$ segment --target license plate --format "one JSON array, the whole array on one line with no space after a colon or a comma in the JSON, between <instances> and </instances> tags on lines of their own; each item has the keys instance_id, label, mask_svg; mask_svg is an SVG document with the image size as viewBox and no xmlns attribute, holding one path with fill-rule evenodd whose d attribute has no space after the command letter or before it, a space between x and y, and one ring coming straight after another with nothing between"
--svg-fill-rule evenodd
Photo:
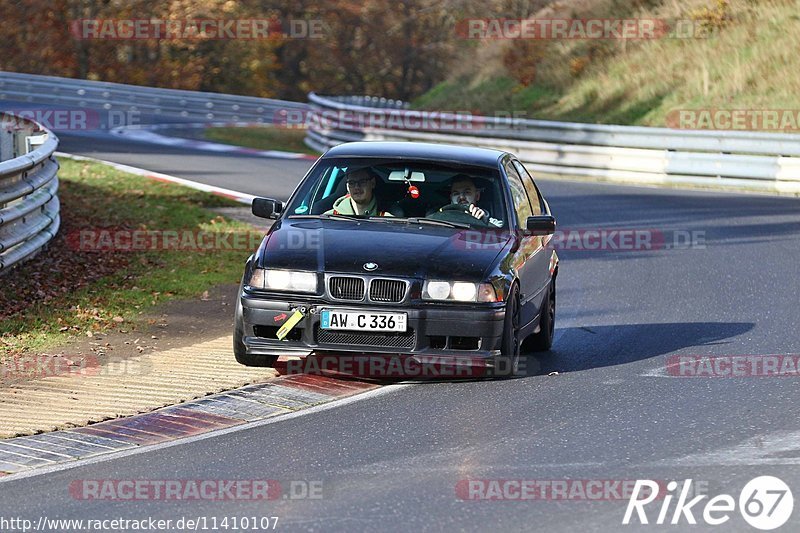
<instances>
[{"instance_id":1,"label":"license plate","mask_svg":"<svg viewBox=\"0 0 800 533\"><path fill-rule=\"evenodd\" d=\"M321 329L340 330L371 331L398 332L405 332L407 328L407 317L406 313L361 312L354 311L321 310Z\"/></svg>"}]
</instances>

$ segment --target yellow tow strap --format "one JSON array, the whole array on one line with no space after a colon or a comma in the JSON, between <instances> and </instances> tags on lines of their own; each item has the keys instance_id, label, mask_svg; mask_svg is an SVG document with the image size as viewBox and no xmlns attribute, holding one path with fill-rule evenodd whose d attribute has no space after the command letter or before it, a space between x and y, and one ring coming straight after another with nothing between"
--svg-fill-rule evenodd
<instances>
[{"instance_id":1,"label":"yellow tow strap","mask_svg":"<svg viewBox=\"0 0 800 533\"><path fill-rule=\"evenodd\" d=\"M296 310L284 323L278 330L276 335L279 340L283 340L284 338L292 329L304 316L304 315L300 310Z\"/></svg>"}]
</instances>

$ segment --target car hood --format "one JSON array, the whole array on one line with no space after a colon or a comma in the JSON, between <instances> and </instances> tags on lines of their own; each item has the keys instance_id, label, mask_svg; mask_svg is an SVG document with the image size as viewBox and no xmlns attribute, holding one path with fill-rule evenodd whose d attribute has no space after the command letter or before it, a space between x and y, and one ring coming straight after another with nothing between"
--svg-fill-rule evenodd
<instances>
[{"instance_id":1,"label":"car hood","mask_svg":"<svg viewBox=\"0 0 800 533\"><path fill-rule=\"evenodd\" d=\"M258 263L260 267L344 273L366 273L364 264L377 263L374 275L472 281L481 281L500 253L510 243L511 237L507 231L477 230L463 230L437 226L390 222L315 220L283 220L276 223L267 235Z\"/></svg>"}]
</instances>

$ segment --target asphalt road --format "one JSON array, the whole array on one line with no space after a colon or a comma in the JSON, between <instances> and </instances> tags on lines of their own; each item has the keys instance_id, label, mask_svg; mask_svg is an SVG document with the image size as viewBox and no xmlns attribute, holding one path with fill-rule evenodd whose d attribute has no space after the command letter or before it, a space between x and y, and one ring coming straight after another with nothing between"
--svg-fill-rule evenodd
<instances>
[{"instance_id":1,"label":"asphalt road","mask_svg":"<svg viewBox=\"0 0 800 533\"><path fill-rule=\"evenodd\" d=\"M270 159L262 157L212 153L204 151L153 145L148 143L117 138L97 133L76 135L60 133L59 151L92 157L147 169L233 190L256 195L268 195L286 201L313 161L303 160Z\"/></svg>"},{"instance_id":2,"label":"asphalt road","mask_svg":"<svg viewBox=\"0 0 800 533\"><path fill-rule=\"evenodd\" d=\"M656 241L670 243L694 234L695 246L646 250L562 250L558 292L557 341L551 354L527 358L529 376L505 381L436 382L388 387L381 394L287 420L49 474L0 483L0 517L55 518L205 518L242 517L279 516L278 530L580 531L653 530L653 525L621 526L627 503L610 492L607 501L547 498L533 501L463 500L463 480L660 480L690 480L708 495L731 494L736 501L746 481L761 475L777 475L800 496L800 387L794 377L676 377L663 369L677 355L754 355L799 353L798 309L800 249L800 202L796 199L548 181L541 185L562 230L625 229L652 231ZM139 166L249 193L286 197L310 163L191 152L62 134L62 150ZM74 498L67 489L76 479L280 479L285 491L292 481L322 484L322 499L278 499L270 502L88 501ZM736 506L726 524L708 529L752 531ZM668 531L705 530L706 526L690 527L685 517ZM659 500L646 508L650 522L657 520ZM784 530L797 530L800 520L797 509ZM705 500L694 507L694 518L702 524ZM671 520L677 494L666 519Z\"/></svg>"}]
</instances>

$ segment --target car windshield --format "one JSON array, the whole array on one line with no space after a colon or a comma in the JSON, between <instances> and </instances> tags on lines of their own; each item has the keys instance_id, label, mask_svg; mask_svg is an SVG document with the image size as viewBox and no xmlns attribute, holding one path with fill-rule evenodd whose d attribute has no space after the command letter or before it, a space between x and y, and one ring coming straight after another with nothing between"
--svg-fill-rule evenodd
<instances>
[{"instance_id":1,"label":"car windshield","mask_svg":"<svg viewBox=\"0 0 800 533\"><path fill-rule=\"evenodd\" d=\"M382 160L371 158L337 158L320 161L293 197L286 209L288 217L342 215L363 218L392 217L399 222L406 221L435 224L441 226L486 228L507 228L506 205L499 174L496 169L445 162Z\"/></svg>"}]
</instances>

